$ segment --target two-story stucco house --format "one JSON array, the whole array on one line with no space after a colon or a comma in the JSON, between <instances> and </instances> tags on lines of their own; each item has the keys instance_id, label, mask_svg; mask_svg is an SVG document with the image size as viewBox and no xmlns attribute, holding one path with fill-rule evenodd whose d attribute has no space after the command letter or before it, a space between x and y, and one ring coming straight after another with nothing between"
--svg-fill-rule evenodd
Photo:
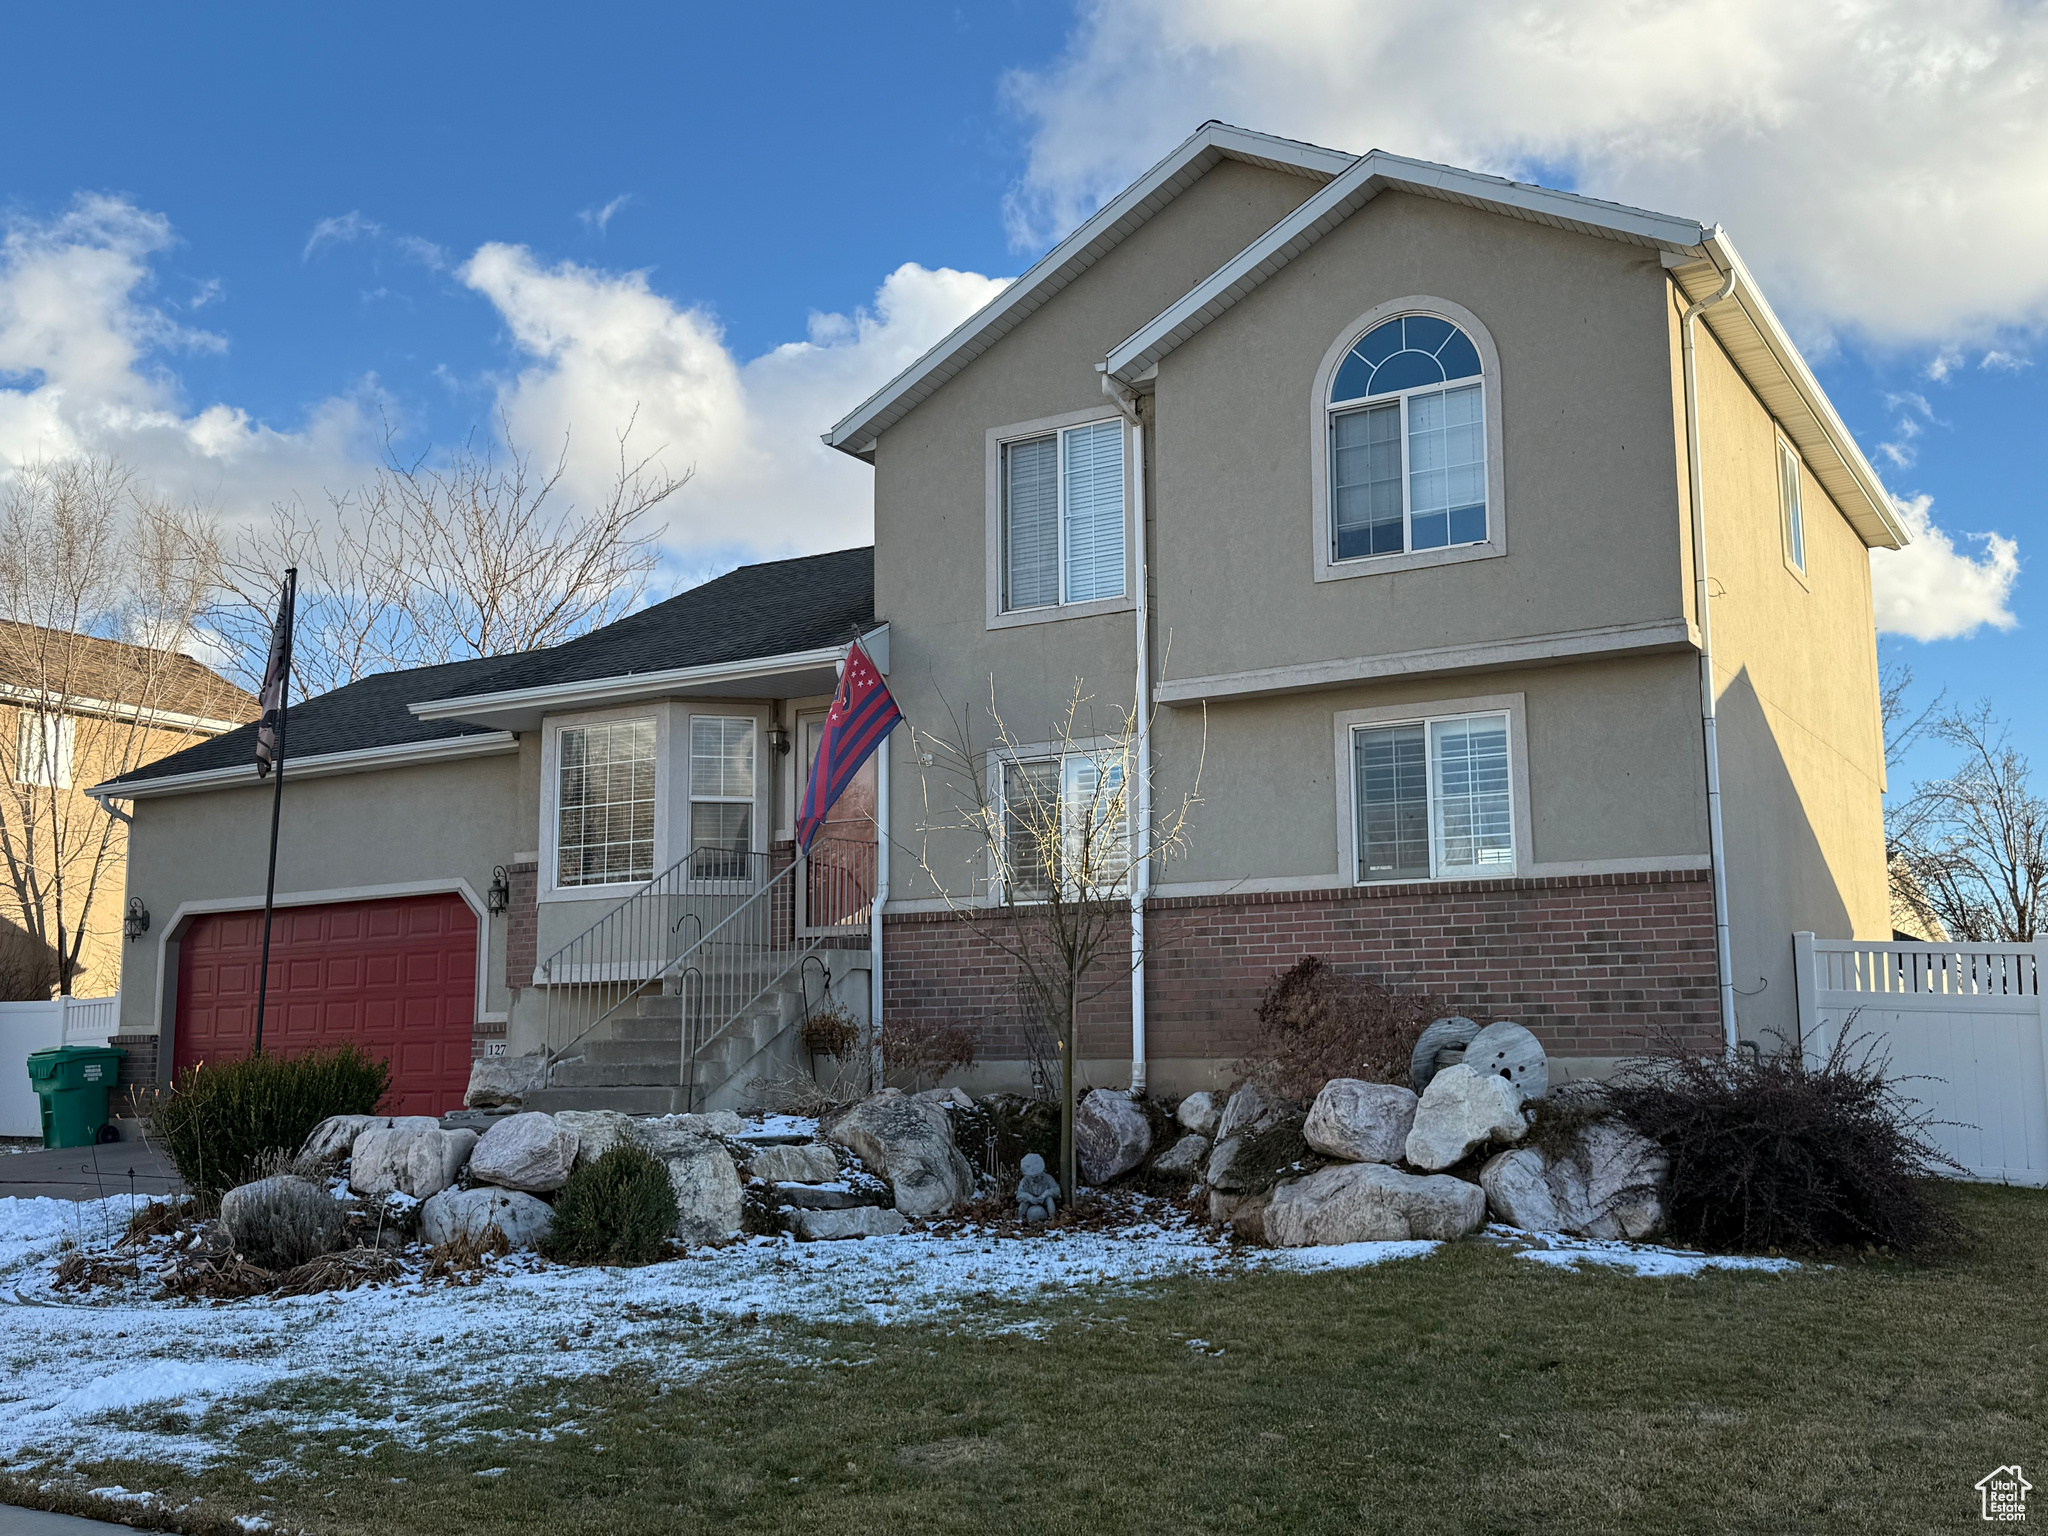
<instances>
[{"instance_id":1,"label":"two-story stucco house","mask_svg":"<svg viewBox=\"0 0 2048 1536\"><path fill-rule=\"evenodd\" d=\"M826 436L875 468L875 548L748 567L554 650L375 678L295 708L279 876L286 1041L355 1037L391 1052L413 1108L451 1104L471 1050L561 1051L557 1100L654 1108L733 1099L823 988L888 1029L932 1021L975 1029L985 1082L1026 1072L1017 983L958 904L995 902L982 881L941 892L926 871L972 865L932 842L927 754L900 729L843 811L827 852L796 862L789 841L836 660L862 635L912 727L942 732L960 709L993 699L1017 740L1045 740L1077 680L1107 708L1143 696L1149 725L1130 773L1163 805L1200 791L1181 857L1149 858L1146 817L1134 816L1134 968L1093 1001L1081 1050L1090 1081L1183 1090L1227 1076L1260 989L1305 952L1428 990L1465 1013L1525 1020L1573 1070L1595 1071L1657 1036L1793 1038L1792 932L1879 938L1891 932L1880 809L1883 763L1867 550L1904 541L1886 493L1718 228L1379 153L1357 156L1208 124ZM241 732L96 790L134 803L130 887L168 920L127 958L123 1028L167 1038L164 1067L246 1041L267 809Z\"/></svg>"}]
</instances>

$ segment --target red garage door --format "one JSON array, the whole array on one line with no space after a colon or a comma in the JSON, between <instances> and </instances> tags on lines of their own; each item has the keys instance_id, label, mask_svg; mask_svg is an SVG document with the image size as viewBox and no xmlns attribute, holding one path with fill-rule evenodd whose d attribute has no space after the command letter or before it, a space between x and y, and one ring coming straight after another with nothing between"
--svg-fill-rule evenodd
<instances>
[{"instance_id":1,"label":"red garage door","mask_svg":"<svg viewBox=\"0 0 2048 1536\"><path fill-rule=\"evenodd\" d=\"M353 1041L373 1057L390 1060L393 1071L388 1113L439 1114L459 1107L469 1079L475 1003L477 920L460 895L440 895L278 908L273 924L265 1048L288 1055ZM174 1061L180 1071L201 1061L245 1057L253 1042L262 933L261 910L203 915L193 920L180 942Z\"/></svg>"}]
</instances>

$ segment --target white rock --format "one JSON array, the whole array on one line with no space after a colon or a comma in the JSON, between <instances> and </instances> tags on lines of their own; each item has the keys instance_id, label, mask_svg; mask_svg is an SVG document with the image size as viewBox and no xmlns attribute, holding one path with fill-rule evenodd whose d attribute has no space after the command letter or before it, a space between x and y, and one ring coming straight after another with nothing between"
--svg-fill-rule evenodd
<instances>
[{"instance_id":1,"label":"white rock","mask_svg":"<svg viewBox=\"0 0 2048 1536\"><path fill-rule=\"evenodd\" d=\"M1494 1218L1515 1227L1534 1232L1562 1232L1573 1229L1566 1223L1576 1223L1576 1211L1569 1215L1559 1209L1559 1194L1564 1193L1569 1203L1572 1192L1554 1189L1551 1180L1552 1171L1541 1151L1527 1147L1507 1150L1494 1156L1481 1168L1480 1181ZM1558 1169L1559 1180L1562 1184L1568 1169ZM1583 1178L1576 1193L1583 1198Z\"/></svg>"},{"instance_id":2,"label":"white rock","mask_svg":"<svg viewBox=\"0 0 2048 1536\"><path fill-rule=\"evenodd\" d=\"M1588 1205L1605 1222L1611 1222L1616 1236L1637 1240L1663 1223L1662 1189L1670 1164L1661 1148L1616 1119L1593 1123L1581 1135L1580 1148L1590 1167L1586 1180ZM1588 1236L1605 1236L1605 1232L1589 1231Z\"/></svg>"},{"instance_id":3,"label":"white rock","mask_svg":"<svg viewBox=\"0 0 2048 1536\"><path fill-rule=\"evenodd\" d=\"M1216 1094L1206 1091L1191 1094L1182 1099L1176 1111L1176 1118L1185 1129L1197 1136L1213 1139L1221 1118L1222 1106Z\"/></svg>"},{"instance_id":4,"label":"white rock","mask_svg":"<svg viewBox=\"0 0 2048 1536\"><path fill-rule=\"evenodd\" d=\"M1213 1137L1219 1142L1242 1133L1257 1134L1267 1129L1294 1106L1288 1105L1255 1083L1247 1083L1230 1094Z\"/></svg>"},{"instance_id":5,"label":"white rock","mask_svg":"<svg viewBox=\"0 0 2048 1536\"><path fill-rule=\"evenodd\" d=\"M642 1123L663 1125L694 1134L724 1138L737 1137L745 1131L745 1122L735 1111L721 1110L701 1113L668 1115L657 1120Z\"/></svg>"},{"instance_id":6,"label":"white rock","mask_svg":"<svg viewBox=\"0 0 2048 1536\"><path fill-rule=\"evenodd\" d=\"M1302 1134L1310 1146L1326 1155L1351 1161L1391 1163L1401 1159L1417 1108L1418 1096L1407 1088L1352 1079L1333 1079L1324 1086L1309 1110Z\"/></svg>"},{"instance_id":7,"label":"white rock","mask_svg":"<svg viewBox=\"0 0 2048 1536\"><path fill-rule=\"evenodd\" d=\"M1212 1190L1209 1196L1209 1220L1218 1225L1228 1224L1238 1238L1255 1243L1265 1242L1264 1219L1273 1198L1273 1191L1269 1190L1251 1194L1232 1193Z\"/></svg>"},{"instance_id":8,"label":"white rock","mask_svg":"<svg viewBox=\"0 0 2048 1536\"><path fill-rule=\"evenodd\" d=\"M432 1247L464 1237L477 1241L495 1228L513 1249L534 1249L552 1226L551 1207L531 1194L499 1188L448 1189L432 1196L420 1208L421 1238Z\"/></svg>"},{"instance_id":9,"label":"white rock","mask_svg":"<svg viewBox=\"0 0 2048 1536\"><path fill-rule=\"evenodd\" d=\"M1211 1143L1207 1137L1191 1133L1180 1138L1152 1163L1153 1171L1195 1178L1203 1176L1211 1151Z\"/></svg>"},{"instance_id":10,"label":"white rock","mask_svg":"<svg viewBox=\"0 0 2048 1536\"><path fill-rule=\"evenodd\" d=\"M832 1147L817 1142L803 1145L781 1145L768 1147L757 1153L746 1165L749 1176L773 1183L822 1184L837 1181L841 1172L838 1155Z\"/></svg>"},{"instance_id":11,"label":"white rock","mask_svg":"<svg viewBox=\"0 0 2048 1536\"><path fill-rule=\"evenodd\" d=\"M1083 1181L1092 1186L1101 1186L1140 1166L1151 1151L1152 1135L1149 1120L1125 1093L1097 1089L1084 1096L1077 1109L1074 1127L1076 1151Z\"/></svg>"},{"instance_id":12,"label":"white rock","mask_svg":"<svg viewBox=\"0 0 2048 1536\"><path fill-rule=\"evenodd\" d=\"M804 1240L823 1240L888 1236L900 1233L906 1227L906 1218L897 1210L867 1205L828 1210L786 1209L781 1216L784 1227Z\"/></svg>"},{"instance_id":13,"label":"white rock","mask_svg":"<svg viewBox=\"0 0 2048 1536\"><path fill-rule=\"evenodd\" d=\"M721 1141L678 1122L705 1117L674 1117L664 1120L637 1122L633 1138L666 1165L679 1210L675 1236L692 1246L723 1243L741 1232L742 1189L732 1157Z\"/></svg>"},{"instance_id":14,"label":"white rock","mask_svg":"<svg viewBox=\"0 0 2048 1536\"><path fill-rule=\"evenodd\" d=\"M335 1248L343 1226L344 1211L321 1184L302 1177L284 1175L254 1181L228 1191L221 1199L219 1223L236 1251L261 1268L293 1268Z\"/></svg>"},{"instance_id":15,"label":"white rock","mask_svg":"<svg viewBox=\"0 0 2048 1536\"><path fill-rule=\"evenodd\" d=\"M1471 1234L1485 1224L1487 1196L1480 1186L1447 1176L1418 1176L1378 1163L1341 1163L1277 1186L1264 1215L1265 1240L1282 1247L1420 1239L1450 1240Z\"/></svg>"},{"instance_id":16,"label":"white rock","mask_svg":"<svg viewBox=\"0 0 2048 1536\"><path fill-rule=\"evenodd\" d=\"M1510 1142L1519 1140L1528 1127L1520 1111L1520 1093L1508 1079L1481 1075L1468 1066L1454 1065L1435 1074L1418 1102L1413 1125L1405 1141L1405 1158L1411 1165L1431 1173L1453 1166L1489 1141Z\"/></svg>"},{"instance_id":17,"label":"white rock","mask_svg":"<svg viewBox=\"0 0 2048 1536\"><path fill-rule=\"evenodd\" d=\"M1640 1238L1655 1228L1662 1219L1660 1188L1669 1164L1658 1147L1617 1122L1600 1122L1586 1128L1579 1136L1577 1154L1552 1159L1534 1147L1513 1148L1490 1159L1479 1175L1495 1218L1532 1232L1558 1232L1599 1239Z\"/></svg>"},{"instance_id":18,"label":"white rock","mask_svg":"<svg viewBox=\"0 0 2048 1536\"><path fill-rule=\"evenodd\" d=\"M482 1057L474 1060L463 1102L465 1108L486 1108L521 1104L526 1094L546 1086L549 1063L545 1053L519 1056Z\"/></svg>"},{"instance_id":19,"label":"white rock","mask_svg":"<svg viewBox=\"0 0 2048 1536\"><path fill-rule=\"evenodd\" d=\"M1543 1047L1531 1031L1518 1023L1502 1021L1488 1025L1480 1031L1466 1047L1463 1064L1482 1074L1504 1077L1516 1086L1524 1102L1545 1097L1549 1086L1549 1069Z\"/></svg>"},{"instance_id":20,"label":"white rock","mask_svg":"<svg viewBox=\"0 0 2048 1536\"><path fill-rule=\"evenodd\" d=\"M358 1134L351 1159L350 1186L359 1193L375 1196L397 1192L421 1200L456 1184L479 1138L476 1132L467 1129L443 1130L430 1117L411 1117L389 1127L372 1127Z\"/></svg>"},{"instance_id":21,"label":"white rock","mask_svg":"<svg viewBox=\"0 0 2048 1536\"><path fill-rule=\"evenodd\" d=\"M559 1189L566 1183L578 1155L579 1133L546 1114L526 1111L497 1121L486 1130L471 1155L469 1166L472 1180L502 1188L538 1194Z\"/></svg>"},{"instance_id":22,"label":"white rock","mask_svg":"<svg viewBox=\"0 0 2048 1536\"><path fill-rule=\"evenodd\" d=\"M390 1118L370 1115L339 1115L329 1117L316 1126L300 1149L299 1159L314 1164L336 1162L347 1158L351 1153L355 1139L363 1130L376 1126L390 1126ZM416 1117L433 1123L429 1117Z\"/></svg>"},{"instance_id":23,"label":"white rock","mask_svg":"<svg viewBox=\"0 0 2048 1536\"><path fill-rule=\"evenodd\" d=\"M616 1110L555 1111L554 1119L561 1125L575 1132L577 1137L576 1167L582 1167L621 1145L633 1141L634 1118Z\"/></svg>"},{"instance_id":24,"label":"white rock","mask_svg":"<svg viewBox=\"0 0 2048 1536\"><path fill-rule=\"evenodd\" d=\"M895 1089L886 1089L820 1124L825 1138L850 1149L872 1171L880 1172L893 1183L896 1209L911 1218L939 1215L967 1197L974 1187L974 1171L954 1145L950 1120L945 1110L930 1102L914 1099Z\"/></svg>"}]
</instances>

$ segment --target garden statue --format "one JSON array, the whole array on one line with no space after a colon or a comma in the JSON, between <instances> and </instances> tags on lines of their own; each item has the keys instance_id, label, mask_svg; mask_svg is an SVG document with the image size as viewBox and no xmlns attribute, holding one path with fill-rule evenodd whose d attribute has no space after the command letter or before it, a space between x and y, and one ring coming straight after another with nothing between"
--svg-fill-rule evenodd
<instances>
[{"instance_id":1,"label":"garden statue","mask_svg":"<svg viewBox=\"0 0 2048 1536\"><path fill-rule=\"evenodd\" d=\"M1044 1159L1037 1153L1027 1153L1020 1162L1021 1177L1017 1189L1019 1219L1026 1224L1037 1224L1049 1221L1055 1212L1059 1195L1059 1183L1046 1173Z\"/></svg>"}]
</instances>

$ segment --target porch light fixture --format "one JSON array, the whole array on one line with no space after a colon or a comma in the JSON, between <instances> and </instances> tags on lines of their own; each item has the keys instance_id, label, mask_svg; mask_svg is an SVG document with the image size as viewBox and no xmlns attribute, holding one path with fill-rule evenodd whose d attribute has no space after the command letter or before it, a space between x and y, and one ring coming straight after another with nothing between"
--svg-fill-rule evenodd
<instances>
[{"instance_id":1,"label":"porch light fixture","mask_svg":"<svg viewBox=\"0 0 2048 1536\"><path fill-rule=\"evenodd\" d=\"M132 897L129 902L123 924L124 933L131 942L140 938L149 928L151 919L150 914L139 897Z\"/></svg>"},{"instance_id":2,"label":"porch light fixture","mask_svg":"<svg viewBox=\"0 0 2048 1536\"><path fill-rule=\"evenodd\" d=\"M488 912L494 915L505 913L509 907L510 891L507 871L503 865L494 866L493 880L486 893L486 903Z\"/></svg>"},{"instance_id":3,"label":"porch light fixture","mask_svg":"<svg viewBox=\"0 0 2048 1536\"><path fill-rule=\"evenodd\" d=\"M766 735L768 743L777 755L787 755L791 749L791 735L788 728L779 723L774 723L767 728Z\"/></svg>"}]
</instances>

